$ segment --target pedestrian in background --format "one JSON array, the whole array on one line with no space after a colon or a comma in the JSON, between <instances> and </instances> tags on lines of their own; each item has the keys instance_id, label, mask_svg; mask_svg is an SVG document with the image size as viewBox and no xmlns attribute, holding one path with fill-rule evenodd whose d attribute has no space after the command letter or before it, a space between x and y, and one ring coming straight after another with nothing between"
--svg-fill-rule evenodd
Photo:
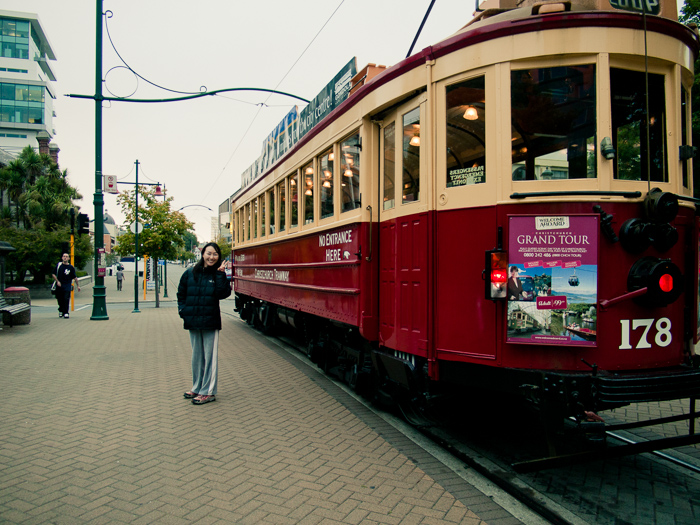
<instances>
[{"instance_id":1,"label":"pedestrian in background","mask_svg":"<svg viewBox=\"0 0 700 525\"><path fill-rule=\"evenodd\" d=\"M120 291L122 290L123 279L124 275L121 265L117 270L116 274L117 286L117 290Z\"/></svg>"},{"instance_id":2,"label":"pedestrian in background","mask_svg":"<svg viewBox=\"0 0 700 525\"><path fill-rule=\"evenodd\" d=\"M218 372L218 349L219 333L222 328L219 301L231 296L231 287L225 272L227 264L223 260L219 246L212 242L205 245L201 258L195 265L184 272L180 280L177 293L178 311L184 322L184 329L189 330L192 349L192 367L193 385L191 389L183 394L186 399L192 399L193 404L200 405L216 400Z\"/></svg>"},{"instance_id":3,"label":"pedestrian in background","mask_svg":"<svg viewBox=\"0 0 700 525\"><path fill-rule=\"evenodd\" d=\"M72 283L75 279L76 289L80 292L80 287L77 278L75 269L70 263L70 256L67 252L62 255L62 262L58 264L55 272L52 276L56 284L56 296L60 318L69 319L69 314L71 291L73 290Z\"/></svg>"}]
</instances>

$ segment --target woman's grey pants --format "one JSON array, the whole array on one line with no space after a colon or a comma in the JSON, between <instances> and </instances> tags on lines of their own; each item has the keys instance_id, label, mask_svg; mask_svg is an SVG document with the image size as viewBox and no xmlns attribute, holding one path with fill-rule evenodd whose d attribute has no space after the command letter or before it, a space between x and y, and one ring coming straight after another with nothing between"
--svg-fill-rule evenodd
<instances>
[{"instance_id":1,"label":"woman's grey pants","mask_svg":"<svg viewBox=\"0 0 700 525\"><path fill-rule=\"evenodd\" d=\"M218 364L218 352L219 330L190 330L190 337L192 349L192 365L193 381L192 392L201 395L215 395L217 390Z\"/></svg>"}]
</instances>

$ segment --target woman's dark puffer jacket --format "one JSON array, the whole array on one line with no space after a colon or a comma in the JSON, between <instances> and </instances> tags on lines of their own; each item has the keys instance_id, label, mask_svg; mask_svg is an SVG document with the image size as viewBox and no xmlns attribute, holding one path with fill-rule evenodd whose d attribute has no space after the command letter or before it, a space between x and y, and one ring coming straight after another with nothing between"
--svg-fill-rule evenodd
<instances>
[{"instance_id":1,"label":"woman's dark puffer jacket","mask_svg":"<svg viewBox=\"0 0 700 525\"><path fill-rule=\"evenodd\" d=\"M180 280L177 293L178 309L180 317L184 320L184 328L188 330L221 330L221 321L219 301L231 296L231 287L225 272L207 268L200 273L194 273L193 268L189 268L183 274Z\"/></svg>"}]
</instances>

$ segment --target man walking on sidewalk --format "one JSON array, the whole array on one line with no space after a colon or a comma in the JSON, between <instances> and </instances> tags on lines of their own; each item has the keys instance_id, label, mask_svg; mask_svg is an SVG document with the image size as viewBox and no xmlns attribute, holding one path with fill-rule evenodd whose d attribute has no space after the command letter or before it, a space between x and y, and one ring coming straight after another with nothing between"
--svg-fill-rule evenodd
<instances>
[{"instance_id":1,"label":"man walking on sidewalk","mask_svg":"<svg viewBox=\"0 0 700 525\"><path fill-rule=\"evenodd\" d=\"M80 287L77 278L75 269L70 263L70 256L67 252L62 255L62 262L56 267L56 273L52 275L56 284L56 298L58 303L59 317L69 319L69 314L70 302L73 280L75 280L77 290L80 291Z\"/></svg>"},{"instance_id":2,"label":"man walking on sidewalk","mask_svg":"<svg viewBox=\"0 0 700 525\"><path fill-rule=\"evenodd\" d=\"M122 288L124 274L121 265L117 270L116 274L117 286L117 290L121 292Z\"/></svg>"}]
</instances>

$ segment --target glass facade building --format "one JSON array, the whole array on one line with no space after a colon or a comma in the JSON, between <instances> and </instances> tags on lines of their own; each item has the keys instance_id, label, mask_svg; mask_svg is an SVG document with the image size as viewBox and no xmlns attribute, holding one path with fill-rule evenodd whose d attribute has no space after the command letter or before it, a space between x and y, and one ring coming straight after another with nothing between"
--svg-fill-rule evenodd
<instances>
[{"instance_id":1,"label":"glass facade building","mask_svg":"<svg viewBox=\"0 0 700 525\"><path fill-rule=\"evenodd\" d=\"M53 83L56 79L50 63L56 59L54 52L36 14L0 10L0 149L15 157L27 145L37 148L37 134L47 135L50 141L56 133L53 124L55 94Z\"/></svg>"}]
</instances>

